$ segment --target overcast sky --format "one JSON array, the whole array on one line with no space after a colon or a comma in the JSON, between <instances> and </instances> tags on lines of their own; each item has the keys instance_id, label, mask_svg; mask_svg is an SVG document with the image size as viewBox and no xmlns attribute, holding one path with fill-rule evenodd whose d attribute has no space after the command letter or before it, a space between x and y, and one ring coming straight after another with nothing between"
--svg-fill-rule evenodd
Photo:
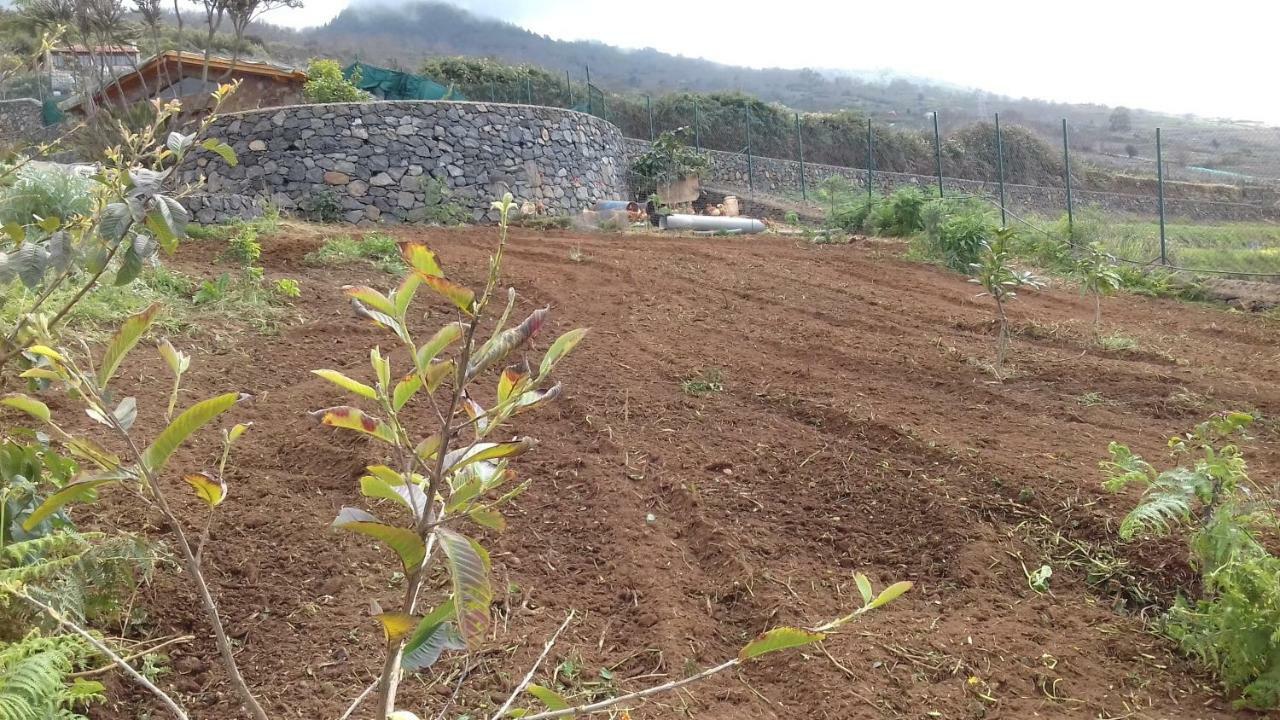
<instances>
[{"instance_id":1,"label":"overcast sky","mask_svg":"<svg viewBox=\"0 0 1280 720\"><path fill-rule=\"evenodd\" d=\"M559 39L588 39L628 48L651 47L671 53L754 67L884 69L1003 94L1069 102L1094 102L1208 116L1261 120L1280 126L1280 98L1274 73L1280 36L1280 5L1266 0L1220 0L1210 3L1185 1L1083 0L1050 3L1033 0L956 0L873 3L826 0L719 3L678 0L646 0L632 5L571 0L457 0L453 3ZM324 23L352 0L305 0L305 9L268 15L268 20L297 27Z\"/></svg>"}]
</instances>

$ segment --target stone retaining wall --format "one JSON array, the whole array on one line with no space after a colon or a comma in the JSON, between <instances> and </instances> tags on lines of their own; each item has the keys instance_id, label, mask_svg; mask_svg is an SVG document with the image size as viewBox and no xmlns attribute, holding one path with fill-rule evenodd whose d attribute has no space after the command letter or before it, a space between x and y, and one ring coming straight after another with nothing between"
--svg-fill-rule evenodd
<instances>
[{"instance_id":1,"label":"stone retaining wall","mask_svg":"<svg viewBox=\"0 0 1280 720\"><path fill-rule=\"evenodd\" d=\"M239 218L252 209L232 197L253 197L305 216L320 203L335 208L346 222L363 223L427 220L443 186L449 200L468 209L476 221L497 219L489 202L509 191L520 201L540 202L548 214L565 214L585 208L599 199L620 197L625 191L623 138L616 127L589 115L555 108L473 102L380 102L295 106L243 112L220 117L207 133L228 143L236 150L240 163L232 168L205 150L191 154L180 170L182 181L191 182L206 176L204 192L194 199L192 210L201 223Z\"/></svg>"},{"instance_id":2,"label":"stone retaining wall","mask_svg":"<svg viewBox=\"0 0 1280 720\"><path fill-rule=\"evenodd\" d=\"M1232 221L1263 221L1280 219L1280 208L1273 198L1261 198L1254 203L1220 202L1186 198L1170 197L1167 191L1165 204L1167 217L1197 220ZM800 197L800 163L793 161L754 156L751 162L750 175L756 193ZM1076 190L1072 194L1074 208L1095 208L1102 211L1141 217L1157 217L1157 196ZM1055 215L1066 212L1065 188L1005 184L1006 205L1014 212L1035 212ZM745 154L706 150L711 165L704 180L707 184L737 188L744 192L748 190L748 162ZM811 198L819 181L832 175L844 177L864 192L867 185L866 170L806 163L804 167L807 187ZM877 192L886 193L905 186L916 186L928 193L937 193L937 176L876 172L873 177ZM943 177L946 195L979 195L992 198L1000 196L997 183ZM647 150L649 142L627 138L625 144L629 159Z\"/></svg>"},{"instance_id":3,"label":"stone retaining wall","mask_svg":"<svg viewBox=\"0 0 1280 720\"><path fill-rule=\"evenodd\" d=\"M42 105L39 100L28 98L17 98L19 99L0 100L0 150L6 145L16 149L46 141L52 138L53 134L43 123Z\"/></svg>"}]
</instances>

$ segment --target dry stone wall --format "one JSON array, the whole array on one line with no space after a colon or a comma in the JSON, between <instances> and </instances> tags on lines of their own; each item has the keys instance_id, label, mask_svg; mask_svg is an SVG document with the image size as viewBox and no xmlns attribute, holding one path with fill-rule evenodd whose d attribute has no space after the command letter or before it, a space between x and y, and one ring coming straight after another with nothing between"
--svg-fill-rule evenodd
<instances>
[{"instance_id":1,"label":"dry stone wall","mask_svg":"<svg viewBox=\"0 0 1280 720\"><path fill-rule=\"evenodd\" d=\"M14 149L19 149L29 145L47 141L55 135L43 124L42 107L40 101L29 98L17 98L19 99L0 100L0 149L7 145Z\"/></svg>"},{"instance_id":2,"label":"dry stone wall","mask_svg":"<svg viewBox=\"0 0 1280 720\"><path fill-rule=\"evenodd\" d=\"M431 204L440 201L438 190L445 187L448 200L468 209L476 221L497 219L490 201L510 191L518 200L540 202L549 214L565 214L585 208L600 199L621 197L625 192L623 137L615 126L585 114L554 108L487 103L406 101L294 106L230 114L215 121L208 133L232 145L240 161L232 168L205 150L191 154L179 172L186 183L205 178L203 191L191 198L190 207L197 220L208 223L252 216L263 202L273 202L285 211L306 214L321 205L350 223L420 221L431 218Z\"/></svg>"}]
</instances>

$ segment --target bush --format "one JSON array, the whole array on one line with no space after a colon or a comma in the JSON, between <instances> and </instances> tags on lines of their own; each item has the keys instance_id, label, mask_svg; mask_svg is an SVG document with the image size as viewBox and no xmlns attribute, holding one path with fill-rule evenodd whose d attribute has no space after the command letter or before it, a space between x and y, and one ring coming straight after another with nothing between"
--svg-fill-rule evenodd
<instances>
[{"instance_id":1,"label":"bush","mask_svg":"<svg viewBox=\"0 0 1280 720\"><path fill-rule=\"evenodd\" d=\"M908 237L924 229L922 211L927 201L923 193L918 188L908 187L896 190L877 205L871 215L872 229L878 234L896 237Z\"/></svg>"},{"instance_id":2,"label":"bush","mask_svg":"<svg viewBox=\"0 0 1280 720\"><path fill-rule=\"evenodd\" d=\"M325 188L310 194L303 205L303 211L306 218L315 222L328 223L337 222L341 217L343 209L342 202L335 191Z\"/></svg>"},{"instance_id":3,"label":"bush","mask_svg":"<svg viewBox=\"0 0 1280 720\"><path fill-rule=\"evenodd\" d=\"M980 201L970 200L934 200L926 203L921 211L921 225L924 232L920 242L923 256L940 261L955 271L968 273L981 256L985 244L991 240L998 229L998 225L988 207Z\"/></svg>"},{"instance_id":4,"label":"bush","mask_svg":"<svg viewBox=\"0 0 1280 720\"><path fill-rule=\"evenodd\" d=\"M359 78L358 74L349 81L343 77L341 68L336 61L316 59L310 62L307 69L308 79L303 88L304 97L310 102L317 103L361 102L370 98L369 94L359 89L356 84Z\"/></svg>"},{"instance_id":5,"label":"bush","mask_svg":"<svg viewBox=\"0 0 1280 720\"><path fill-rule=\"evenodd\" d=\"M657 185L664 182L672 182L697 175L707 168L709 162L706 155L688 146L685 140L688 128L680 128L676 130L664 132L655 139L648 150L636 157L631 166L631 171L636 180L635 189L638 195L645 196L653 192Z\"/></svg>"},{"instance_id":6,"label":"bush","mask_svg":"<svg viewBox=\"0 0 1280 720\"><path fill-rule=\"evenodd\" d=\"M92 211L91 180L79 174L58 168L40 168L28 166L20 170L13 185L0 192L0 224L29 225L36 223L38 218L59 218L63 220L72 220L86 215Z\"/></svg>"},{"instance_id":7,"label":"bush","mask_svg":"<svg viewBox=\"0 0 1280 720\"><path fill-rule=\"evenodd\" d=\"M833 226L852 233L867 232L870 228L869 220L876 201L866 196L860 196L851 203L839 207L832 212L829 217L829 223Z\"/></svg>"}]
</instances>

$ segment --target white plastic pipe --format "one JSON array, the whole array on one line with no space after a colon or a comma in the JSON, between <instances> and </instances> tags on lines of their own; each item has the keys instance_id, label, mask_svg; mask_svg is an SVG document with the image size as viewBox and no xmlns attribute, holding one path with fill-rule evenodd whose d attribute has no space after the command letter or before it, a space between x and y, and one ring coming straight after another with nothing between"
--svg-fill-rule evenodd
<instances>
[{"instance_id":1,"label":"white plastic pipe","mask_svg":"<svg viewBox=\"0 0 1280 720\"><path fill-rule=\"evenodd\" d=\"M750 234L762 232L766 229L762 221L755 218L672 214L660 218L660 227L669 230L708 231L733 231Z\"/></svg>"}]
</instances>

